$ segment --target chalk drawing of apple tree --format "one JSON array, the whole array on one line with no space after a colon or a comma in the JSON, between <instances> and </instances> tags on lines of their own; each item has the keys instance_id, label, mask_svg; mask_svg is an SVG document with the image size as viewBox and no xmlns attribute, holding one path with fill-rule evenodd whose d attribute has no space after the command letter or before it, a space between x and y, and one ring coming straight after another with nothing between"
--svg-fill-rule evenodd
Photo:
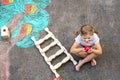
<instances>
[{"instance_id":1,"label":"chalk drawing of apple tree","mask_svg":"<svg viewBox=\"0 0 120 80\"><path fill-rule=\"evenodd\" d=\"M0 3L0 29L5 25L9 28L10 28L11 35L11 39L8 41L3 41L1 35L0 38L0 80L9 80L9 64L10 66L9 57L9 52L14 45L16 45L20 47L25 48L32 47L34 44L32 40L31 39L30 40L31 36L35 36L37 40L38 38L39 40L39 32L44 29L49 26L48 25L50 20L50 16L49 14L45 9L49 4L50 6L51 0L1 0Z\"/></svg>"}]
</instances>

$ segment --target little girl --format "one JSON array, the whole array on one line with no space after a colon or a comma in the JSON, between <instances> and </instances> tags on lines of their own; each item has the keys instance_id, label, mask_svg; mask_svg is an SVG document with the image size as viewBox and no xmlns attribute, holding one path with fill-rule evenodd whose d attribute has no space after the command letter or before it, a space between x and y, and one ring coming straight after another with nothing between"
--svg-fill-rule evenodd
<instances>
[{"instance_id":1,"label":"little girl","mask_svg":"<svg viewBox=\"0 0 120 80\"><path fill-rule=\"evenodd\" d=\"M100 40L97 34L97 33L92 26L88 24L89 25L84 25L80 27L82 28L80 28L78 36L75 38L75 41L70 50L70 52L78 56L78 57L82 57L84 59L80 60L79 61L79 62L75 67L76 70L79 71L82 65L90 61L91 61L91 65L94 66L97 64L95 59L98 55L102 54L102 49L100 43L100 41L98 40Z\"/></svg>"}]
</instances>

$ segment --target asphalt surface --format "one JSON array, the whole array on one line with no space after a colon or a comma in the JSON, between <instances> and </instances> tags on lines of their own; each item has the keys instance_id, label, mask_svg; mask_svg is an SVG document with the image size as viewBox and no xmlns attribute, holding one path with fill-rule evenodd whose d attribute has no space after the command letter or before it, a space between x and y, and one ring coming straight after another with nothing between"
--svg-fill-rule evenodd
<instances>
[{"instance_id":1,"label":"asphalt surface","mask_svg":"<svg viewBox=\"0 0 120 80\"><path fill-rule=\"evenodd\" d=\"M51 19L50 23L48 27L54 34L58 40L62 43L65 48L69 51L72 44L73 44L75 36L75 33L79 28L82 25L90 23L91 24L98 30L101 43L103 50L103 54L98 57L97 58L97 66L93 67L88 63L83 66L79 72L74 71L74 66L71 61L68 62L63 65L57 70L58 72L61 76L63 80L119 80L120 78L120 52L119 54L120 46L120 42L119 44L120 36L119 34L120 28L120 0L52 0L52 4L45 9L50 13L51 17ZM55 77L41 55L39 53L38 49L34 46L31 48L23 49L16 46L15 45L9 53L10 57L10 80L53 80ZM54 64L62 59L65 55L61 55L63 56L60 56L53 62ZM53 52L57 49L54 49L50 51ZM43 33L41 33L41 36L43 36Z\"/></svg>"}]
</instances>

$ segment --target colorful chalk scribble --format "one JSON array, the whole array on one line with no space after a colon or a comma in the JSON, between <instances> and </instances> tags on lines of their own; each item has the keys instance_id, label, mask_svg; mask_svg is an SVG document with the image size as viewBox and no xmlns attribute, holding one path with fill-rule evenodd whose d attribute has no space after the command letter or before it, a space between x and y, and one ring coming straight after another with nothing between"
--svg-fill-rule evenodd
<instances>
[{"instance_id":1,"label":"colorful chalk scribble","mask_svg":"<svg viewBox=\"0 0 120 80\"><path fill-rule=\"evenodd\" d=\"M11 18L12 20L15 16L16 15L22 13L24 13L25 14L23 18L18 25L17 27L16 25L17 28L12 35L12 38L14 38L18 36L19 36L20 29L22 26L26 26L26 29L32 29L32 31L26 33L29 33L29 35L21 41L17 42L17 46L24 48L32 47L34 44L32 40L29 38L33 35L37 36L36 37L37 40L39 37L38 32L42 30L48 26L50 18L49 19L50 15L49 14L45 9L51 2L51 0L23 0L25 1L21 0L1 0L0 7L0 28L5 25L8 26L10 25ZM11 26L10 28L14 27L15 26ZM0 39L1 41L1 37L0 35Z\"/></svg>"},{"instance_id":2,"label":"colorful chalk scribble","mask_svg":"<svg viewBox=\"0 0 120 80\"><path fill-rule=\"evenodd\" d=\"M38 39L40 38L39 33L39 32L47 27L49 23L50 18L49 20L50 15L49 14L45 9L51 2L51 0L0 0L0 29L5 25L9 28L10 28L11 33L11 37L10 41L3 41L1 35L0 38L0 80L9 80L9 64L10 66L9 59L9 52L11 49L15 44L20 47L25 48L32 47L34 44L32 40L31 41L31 36L35 36L37 40Z\"/></svg>"}]
</instances>

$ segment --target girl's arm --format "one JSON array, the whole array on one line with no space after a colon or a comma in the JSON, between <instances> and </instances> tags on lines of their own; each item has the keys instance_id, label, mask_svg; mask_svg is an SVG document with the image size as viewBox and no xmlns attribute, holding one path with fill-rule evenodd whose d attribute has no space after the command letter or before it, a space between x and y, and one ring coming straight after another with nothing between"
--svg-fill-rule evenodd
<instances>
[{"instance_id":1,"label":"girl's arm","mask_svg":"<svg viewBox=\"0 0 120 80\"><path fill-rule=\"evenodd\" d=\"M84 48L80 47L80 45L78 43L74 42L70 50L71 53L79 53L80 51L84 51Z\"/></svg>"},{"instance_id":2,"label":"girl's arm","mask_svg":"<svg viewBox=\"0 0 120 80\"><path fill-rule=\"evenodd\" d=\"M94 53L98 55L102 54L102 48L100 42L96 44L95 45L95 49L91 48L91 49L87 51L90 53Z\"/></svg>"}]
</instances>

